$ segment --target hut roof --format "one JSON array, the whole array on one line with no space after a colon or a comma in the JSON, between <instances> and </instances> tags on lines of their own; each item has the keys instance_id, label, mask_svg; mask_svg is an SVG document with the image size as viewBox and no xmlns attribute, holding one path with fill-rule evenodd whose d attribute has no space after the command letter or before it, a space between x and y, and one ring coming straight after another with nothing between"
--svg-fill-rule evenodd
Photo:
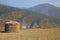
<instances>
[{"instance_id":1,"label":"hut roof","mask_svg":"<svg viewBox=\"0 0 60 40\"><path fill-rule=\"evenodd\" d=\"M4 24L11 24L16 25L20 25L20 23L16 21L9 21Z\"/></svg>"}]
</instances>

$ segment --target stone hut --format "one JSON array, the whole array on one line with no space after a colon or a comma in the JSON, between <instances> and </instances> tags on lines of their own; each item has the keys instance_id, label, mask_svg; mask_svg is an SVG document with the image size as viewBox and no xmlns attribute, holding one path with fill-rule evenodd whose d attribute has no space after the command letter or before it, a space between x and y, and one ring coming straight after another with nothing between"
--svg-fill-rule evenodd
<instances>
[{"instance_id":1,"label":"stone hut","mask_svg":"<svg viewBox=\"0 0 60 40\"><path fill-rule=\"evenodd\" d=\"M7 33L14 32L19 32L20 30L20 23L19 23L15 21L9 21L5 23L5 32L9 32Z\"/></svg>"}]
</instances>

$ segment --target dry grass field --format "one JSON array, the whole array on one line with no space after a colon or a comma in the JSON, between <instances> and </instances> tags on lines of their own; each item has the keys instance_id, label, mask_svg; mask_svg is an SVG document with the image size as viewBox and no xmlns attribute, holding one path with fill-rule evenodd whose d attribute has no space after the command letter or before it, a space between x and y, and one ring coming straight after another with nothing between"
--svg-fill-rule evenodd
<instances>
[{"instance_id":1,"label":"dry grass field","mask_svg":"<svg viewBox=\"0 0 60 40\"><path fill-rule=\"evenodd\" d=\"M0 40L60 40L60 28L51 28L47 29L26 29L22 30L18 33L0 33Z\"/></svg>"}]
</instances>

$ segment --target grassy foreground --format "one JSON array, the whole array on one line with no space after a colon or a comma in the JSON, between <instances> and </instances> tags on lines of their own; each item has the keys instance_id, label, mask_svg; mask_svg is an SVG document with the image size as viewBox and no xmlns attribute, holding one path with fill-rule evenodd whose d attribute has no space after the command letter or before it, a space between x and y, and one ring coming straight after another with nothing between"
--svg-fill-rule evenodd
<instances>
[{"instance_id":1,"label":"grassy foreground","mask_svg":"<svg viewBox=\"0 0 60 40\"><path fill-rule=\"evenodd\" d=\"M0 33L0 40L60 40L60 28L52 28L48 29L28 29L22 30L18 33Z\"/></svg>"}]
</instances>

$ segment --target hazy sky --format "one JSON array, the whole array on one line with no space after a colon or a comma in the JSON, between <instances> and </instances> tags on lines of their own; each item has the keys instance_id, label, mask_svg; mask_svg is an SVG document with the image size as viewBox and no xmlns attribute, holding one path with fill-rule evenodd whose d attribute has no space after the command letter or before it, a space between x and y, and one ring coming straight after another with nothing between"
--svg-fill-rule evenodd
<instances>
[{"instance_id":1,"label":"hazy sky","mask_svg":"<svg viewBox=\"0 0 60 40\"><path fill-rule=\"evenodd\" d=\"M21 7L31 7L39 4L48 3L55 5L60 7L60 0L0 0L0 4L11 5L9 6Z\"/></svg>"}]
</instances>

